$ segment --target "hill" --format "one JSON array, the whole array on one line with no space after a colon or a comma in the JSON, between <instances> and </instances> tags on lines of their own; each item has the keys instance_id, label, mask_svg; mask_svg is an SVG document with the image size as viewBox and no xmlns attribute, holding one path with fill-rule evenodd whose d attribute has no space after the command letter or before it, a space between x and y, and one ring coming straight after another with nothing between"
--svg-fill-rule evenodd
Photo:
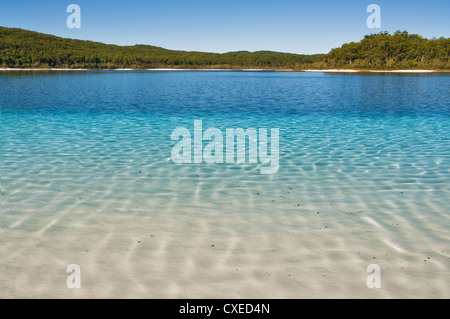
<instances>
[{"instance_id":1,"label":"hill","mask_svg":"<svg viewBox=\"0 0 450 319\"><path fill-rule=\"evenodd\" d=\"M250 52L245 51L224 53L225 54L168 50L163 48L147 45L120 46L95 42L62 38L36 32L13 28L0 27L0 65L4 67L33 68L47 67L56 68L134 68L138 69L155 68L264 68L271 69L275 68L286 69L293 68L319 61L323 58L323 55L304 55L266 51Z\"/></svg>"},{"instance_id":2,"label":"hill","mask_svg":"<svg viewBox=\"0 0 450 319\"><path fill-rule=\"evenodd\" d=\"M450 70L450 38L427 39L417 35L398 31L392 35L386 32L368 35L359 42L352 42L331 50L328 54L305 55L267 51L250 52L246 51L230 52L221 54L217 53L195 52L171 50L149 45L121 46L96 42L63 38L51 35L15 28L0 27L0 67L19 68L79 68L102 69L131 68L135 69L168 68L206 69L210 68L235 69L253 69L251 68L290 70L340 68L363 69L431 69Z\"/></svg>"},{"instance_id":3,"label":"hill","mask_svg":"<svg viewBox=\"0 0 450 319\"><path fill-rule=\"evenodd\" d=\"M402 32L398 31L391 35L385 31L377 34L366 35L362 41L345 44L339 48L334 49L324 57L323 66L328 67L362 69L450 69L450 38L427 39L415 34L409 34L405 31Z\"/></svg>"}]
</instances>

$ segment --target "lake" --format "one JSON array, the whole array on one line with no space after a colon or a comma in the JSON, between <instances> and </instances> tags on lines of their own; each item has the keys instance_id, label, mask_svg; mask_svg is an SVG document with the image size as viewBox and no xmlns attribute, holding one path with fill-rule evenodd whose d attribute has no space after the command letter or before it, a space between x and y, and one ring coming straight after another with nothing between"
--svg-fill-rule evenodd
<instances>
[{"instance_id":1,"label":"lake","mask_svg":"<svg viewBox=\"0 0 450 319\"><path fill-rule=\"evenodd\" d=\"M361 74L253 71L1 71L0 76L1 134L0 298L361 298L450 298L450 73L410 74L366 73ZM226 132L231 128L256 133L242 144L237 143L227 148ZM79 265L81 289L70 289L68 265ZM273 156L273 170L264 175L261 148L264 144ZM174 149L182 140L180 132L185 134L186 161L174 162ZM243 154L244 160L227 156L228 151ZM374 264L380 276L372 280ZM250 160L252 144L255 148L254 162ZM380 288L372 287L369 281L381 283ZM267 130L267 145L260 142ZM215 132L214 145L208 133ZM207 152L207 146L216 146L213 152Z\"/></svg>"}]
</instances>

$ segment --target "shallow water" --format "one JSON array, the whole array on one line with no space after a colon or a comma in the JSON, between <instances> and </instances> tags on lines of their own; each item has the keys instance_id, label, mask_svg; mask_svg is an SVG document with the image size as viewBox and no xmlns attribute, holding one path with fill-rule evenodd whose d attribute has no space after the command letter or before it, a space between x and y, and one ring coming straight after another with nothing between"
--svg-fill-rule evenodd
<instances>
[{"instance_id":1,"label":"shallow water","mask_svg":"<svg viewBox=\"0 0 450 319\"><path fill-rule=\"evenodd\" d=\"M0 297L249 298L381 297L450 298L450 124L450 76L446 74L395 75L217 71L131 71L41 72L0 72L1 138ZM177 164L170 160L172 147L171 132L180 126L194 131L194 120L202 120L203 130L214 127L225 132L226 128L279 128L279 168L276 174L261 175L261 163ZM81 270L82 289L69 289L66 285L68 264L78 264ZM366 284L369 264L379 264L381 271L381 288L369 289Z\"/></svg>"}]
</instances>

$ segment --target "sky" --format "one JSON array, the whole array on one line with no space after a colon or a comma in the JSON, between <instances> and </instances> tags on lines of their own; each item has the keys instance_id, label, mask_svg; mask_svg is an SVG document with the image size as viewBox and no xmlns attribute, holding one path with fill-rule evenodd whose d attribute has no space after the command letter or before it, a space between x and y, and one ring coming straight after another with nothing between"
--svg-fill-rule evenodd
<instances>
[{"instance_id":1,"label":"sky","mask_svg":"<svg viewBox=\"0 0 450 319\"><path fill-rule=\"evenodd\" d=\"M178 50L216 52L268 50L303 54L326 53L331 49L352 41L359 41L367 34L389 31L404 30L429 38L438 37L450 37L450 0L368 0L270 0L129 0L125 1L111 0L1 0L0 11L0 26L21 28L64 37L122 45L147 44ZM78 4L81 9L81 28L67 28L66 21L69 14L66 10L69 4ZM378 4L381 10L381 28L368 28L366 21L370 14L365 11L370 4Z\"/></svg>"}]
</instances>

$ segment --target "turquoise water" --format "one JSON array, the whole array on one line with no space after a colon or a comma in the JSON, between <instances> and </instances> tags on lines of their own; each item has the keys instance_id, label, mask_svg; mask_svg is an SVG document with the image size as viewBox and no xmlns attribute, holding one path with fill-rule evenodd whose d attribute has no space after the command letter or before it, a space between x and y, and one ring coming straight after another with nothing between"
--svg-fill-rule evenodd
<instances>
[{"instance_id":1,"label":"turquoise water","mask_svg":"<svg viewBox=\"0 0 450 319\"><path fill-rule=\"evenodd\" d=\"M450 142L450 74L395 75L217 71L145 71L23 72L0 72L1 138L1 228L0 296L51 297L56 295L82 297L342 297L449 297L450 267ZM273 175L261 175L259 163L175 164L170 158L175 141L170 138L173 130L182 126L193 132L194 120L202 120L204 131L208 128L279 128L279 170ZM82 289L76 292L65 287L65 266L77 262L88 274ZM384 286L380 289L366 288L366 266L373 263L381 265Z\"/></svg>"}]
</instances>

